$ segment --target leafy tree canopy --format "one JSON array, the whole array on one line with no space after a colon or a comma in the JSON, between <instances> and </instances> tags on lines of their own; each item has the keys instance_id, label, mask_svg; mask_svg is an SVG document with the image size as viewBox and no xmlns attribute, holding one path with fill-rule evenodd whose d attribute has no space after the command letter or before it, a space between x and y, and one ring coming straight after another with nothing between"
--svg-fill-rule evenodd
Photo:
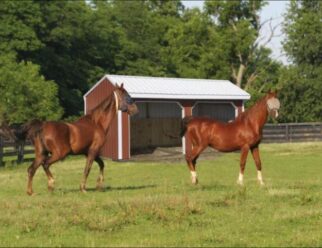
<instances>
[{"instance_id":1,"label":"leafy tree canopy","mask_svg":"<svg viewBox=\"0 0 322 248\"><path fill-rule=\"evenodd\" d=\"M54 82L45 80L44 77L39 74L39 66L35 65L30 62L24 62L24 61L17 63L13 54L8 54L0 57L0 87L1 91L0 106L0 121L8 120L12 123L22 123L34 118L54 120L61 118L63 110L59 105L57 95L57 86Z\"/></svg>"}]
</instances>

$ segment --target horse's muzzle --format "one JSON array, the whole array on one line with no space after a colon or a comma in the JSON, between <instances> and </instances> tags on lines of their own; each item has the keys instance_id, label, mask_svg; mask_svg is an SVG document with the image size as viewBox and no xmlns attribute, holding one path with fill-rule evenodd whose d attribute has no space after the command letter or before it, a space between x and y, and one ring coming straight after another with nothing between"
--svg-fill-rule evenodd
<instances>
[{"instance_id":1,"label":"horse's muzzle","mask_svg":"<svg viewBox=\"0 0 322 248\"><path fill-rule=\"evenodd\" d=\"M128 105L127 112L130 116L132 116L138 113L139 111L137 105L134 103L130 105Z\"/></svg>"},{"instance_id":2,"label":"horse's muzzle","mask_svg":"<svg viewBox=\"0 0 322 248\"><path fill-rule=\"evenodd\" d=\"M277 109L273 109L269 111L270 116L275 119L279 116L278 110Z\"/></svg>"}]
</instances>

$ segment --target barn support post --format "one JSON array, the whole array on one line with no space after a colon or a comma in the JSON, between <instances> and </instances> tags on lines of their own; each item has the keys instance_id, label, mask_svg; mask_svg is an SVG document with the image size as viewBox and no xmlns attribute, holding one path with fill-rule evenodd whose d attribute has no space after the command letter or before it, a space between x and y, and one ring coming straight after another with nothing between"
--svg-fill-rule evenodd
<instances>
[{"instance_id":1,"label":"barn support post","mask_svg":"<svg viewBox=\"0 0 322 248\"><path fill-rule=\"evenodd\" d=\"M236 100L238 101L233 101L233 103L236 107L237 109L237 113L236 117L242 113L243 111L244 113L244 102L241 100Z\"/></svg>"},{"instance_id":2,"label":"barn support post","mask_svg":"<svg viewBox=\"0 0 322 248\"><path fill-rule=\"evenodd\" d=\"M195 102L189 101L187 102L183 102L181 103L183 107L182 114L182 118L192 116L192 110L194 103ZM192 145L190 140L185 135L182 139L183 150L183 154L190 154L192 150Z\"/></svg>"}]
</instances>

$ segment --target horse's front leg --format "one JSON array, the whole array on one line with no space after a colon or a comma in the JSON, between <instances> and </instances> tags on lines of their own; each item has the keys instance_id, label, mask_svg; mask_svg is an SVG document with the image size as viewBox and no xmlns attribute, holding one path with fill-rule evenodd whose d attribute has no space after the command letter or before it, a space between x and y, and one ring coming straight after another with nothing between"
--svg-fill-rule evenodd
<instances>
[{"instance_id":1,"label":"horse's front leg","mask_svg":"<svg viewBox=\"0 0 322 248\"><path fill-rule=\"evenodd\" d=\"M96 156L97 155L94 155L90 153L87 156L86 166L85 167L84 171L83 178L80 185L80 190L85 193L86 191L86 184L87 178L90 172L91 168L91 167Z\"/></svg>"},{"instance_id":2,"label":"horse's front leg","mask_svg":"<svg viewBox=\"0 0 322 248\"><path fill-rule=\"evenodd\" d=\"M192 184L198 184L198 181L196 169L196 162L200 154L204 149L204 147L203 146L195 145L192 150L191 153L192 154L186 154L186 158L187 164L189 168L191 175Z\"/></svg>"},{"instance_id":3,"label":"horse's front leg","mask_svg":"<svg viewBox=\"0 0 322 248\"><path fill-rule=\"evenodd\" d=\"M239 176L237 182L237 184L242 185L243 185L243 181L244 173L247 157L249 150L249 146L247 145L245 146L243 146L241 150L240 165L240 169Z\"/></svg>"},{"instance_id":4,"label":"horse's front leg","mask_svg":"<svg viewBox=\"0 0 322 248\"><path fill-rule=\"evenodd\" d=\"M104 163L102 159L98 156L95 159L95 160L98 164L100 169L99 177L97 179L97 183L96 188L97 190L101 190L103 189L104 175Z\"/></svg>"},{"instance_id":5,"label":"horse's front leg","mask_svg":"<svg viewBox=\"0 0 322 248\"><path fill-rule=\"evenodd\" d=\"M259 147L257 146L251 149L251 150L253 158L254 159L257 170L257 178L259 183L263 186L264 184L262 176L262 174L261 170L262 170L260 157L259 152Z\"/></svg>"}]
</instances>

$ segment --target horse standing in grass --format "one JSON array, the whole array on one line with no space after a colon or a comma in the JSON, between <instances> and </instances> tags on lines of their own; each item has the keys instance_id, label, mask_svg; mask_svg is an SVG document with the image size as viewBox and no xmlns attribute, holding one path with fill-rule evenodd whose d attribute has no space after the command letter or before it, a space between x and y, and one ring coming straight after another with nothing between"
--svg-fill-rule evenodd
<instances>
[{"instance_id":1,"label":"horse standing in grass","mask_svg":"<svg viewBox=\"0 0 322 248\"><path fill-rule=\"evenodd\" d=\"M70 154L83 154L87 156L87 160L82 181L81 180L80 189L84 193L86 190L86 182L94 159L99 164L100 172L97 182L97 188L102 189L104 164L102 160L99 156L99 152L105 142L107 132L110 125L118 110L132 115L138 112L137 106L124 88L122 83L121 87L116 85L115 89L111 95L94 109L91 114L85 115L78 120L72 123L47 121L43 122L35 120L25 126L29 137L33 142L35 149L35 158L32 164L28 169L28 177L27 194L33 195L32 182L33 176L41 164L48 178L48 189L51 191L54 187L54 180L49 168L55 162L63 159Z\"/></svg>"},{"instance_id":2,"label":"horse standing in grass","mask_svg":"<svg viewBox=\"0 0 322 248\"><path fill-rule=\"evenodd\" d=\"M193 185L198 183L196 171L196 162L199 156L204 149L209 146L222 152L230 152L238 150L241 150L240 165L240 171L237 183L243 186L243 178L248 152L251 151L254 160L257 168L257 179L262 186L263 182L261 170L261 162L259 152L259 146L262 136L262 129L268 118L269 115L277 119L280 103L276 96L276 92L270 92L256 103L256 104L243 113L238 116L233 122L225 123L202 117L187 117L182 120L182 127L181 136L186 134L186 138L190 140L193 147L191 153L186 155L186 160L191 173L192 181Z\"/></svg>"}]
</instances>

